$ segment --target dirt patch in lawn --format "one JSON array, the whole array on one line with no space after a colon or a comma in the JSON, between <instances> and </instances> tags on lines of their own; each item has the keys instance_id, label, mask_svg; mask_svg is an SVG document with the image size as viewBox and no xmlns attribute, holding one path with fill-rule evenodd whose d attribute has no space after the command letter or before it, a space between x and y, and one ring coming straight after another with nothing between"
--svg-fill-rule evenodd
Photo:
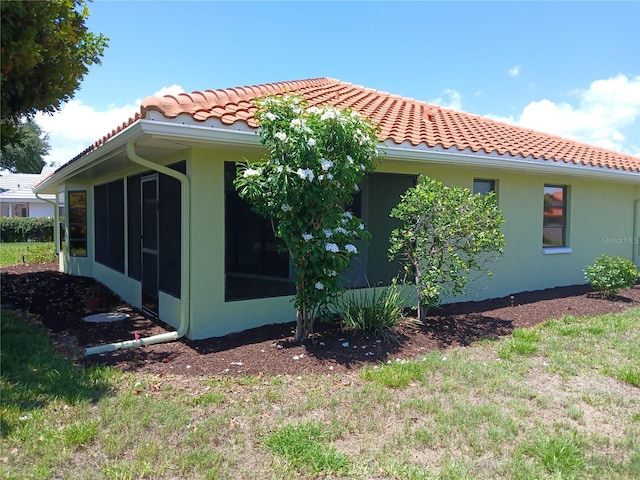
<instances>
[{"instance_id":1,"label":"dirt patch in lawn","mask_svg":"<svg viewBox=\"0 0 640 480\"><path fill-rule=\"evenodd\" d=\"M112 365L123 370L161 374L172 373L195 376L225 373L232 375L326 373L343 373L364 365L412 357L434 350L467 345L476 340L507 335L515 328L532 326L548 319L569 315L577 316L619 312L640 305L640 285L622 292L614 299L604 299L595 294L590 287L581 285L518 293L513 296L482 301L450 304L432 312L423 325L411 319L398 328L396 340L387 341L353 331L344 331L337 323L317 324L314 336L302 345L292 344L294 323L269 325L221 337L195 341L184 339L172 342L84 357L84 347L133 339L173 331L171 327L148 318L122 301L119 297L94 279L59 273L56 264L29 264L0 268L1 303L3 307L24 311L40 320L50 332L56 349L85 367L95 363ZM110 323L89 323L82 321L85 316L99 310L129 313L128 319ZM91 310L87 308L86 296L99 297L103 304Z\"/></svg>"}]
</instances>

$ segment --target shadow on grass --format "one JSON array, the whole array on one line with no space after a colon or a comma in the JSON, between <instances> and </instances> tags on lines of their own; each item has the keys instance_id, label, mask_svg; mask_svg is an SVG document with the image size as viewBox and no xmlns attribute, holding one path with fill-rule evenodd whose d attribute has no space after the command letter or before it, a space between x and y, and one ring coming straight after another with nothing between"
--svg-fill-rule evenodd
<instances>
[{"instance_id":1,"label":"shadow on grass","mask_svg":"<svg viewBox=\"0 0 640 480\"><path fill-rule=\"evenodd\" d=\"M84 369L74 365L71 361L56 354L47 335L43 329L25 317L14 312L3 310L0 315L0 333L2 340L2 348L0 354L2 369L0 377L0 395L2 416L0 422L0 434L3 439L13 431L18 416L23 416L29 412L44 407L52 401L59 400L72 404L82 401L95 401L102 397L110 388L109 375L105 369Z\"/></svg>"}]
</instances>

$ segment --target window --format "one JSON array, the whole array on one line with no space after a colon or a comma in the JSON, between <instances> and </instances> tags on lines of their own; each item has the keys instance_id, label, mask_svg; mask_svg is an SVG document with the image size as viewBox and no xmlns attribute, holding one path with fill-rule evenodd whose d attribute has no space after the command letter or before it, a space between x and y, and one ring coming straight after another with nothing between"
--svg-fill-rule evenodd
<instances>
[{"instance_id":1,"label":"window","mask_svg":"<svg viewBox=\"0 0 640 480\"><path fill-rule=\"evenodd\" d=\"M128 239L128 276L139 281L142 279L141 267L142 263L141 256L141 196L141 174L127 177L127 217Z\"/></svg>"},{"instance_id":2,"label":"window","mask_svg":"<svg viewBox=\"0 0 640 480\"><path fill-rule=\"evenodd\" d=\"M227 301L291 295L295 294L295 284L292 278L288 253L282 250L282 243L274 234L270 221L254 212L246 201L239 197L233 184L236 174L236 164L232 162L225 162L225 270L226 276L225 297Z\"/></svg>"},{"instance_id":3,"label":"window","mask_svg":"<svg viewBox=\"0 0 640 480\"><path fill-rule=\"evenodd\" d=\"M124 272L124 180L120 180L105 184L94 186L94 216L95 246L95 261L120 272Z\"/></svg>"},{"instance_id":4,"label":"window","mask_svg":"<svg viewBox=\"0 0 640 480\"><path fill-rule=\"evenodd\" d=\"M567 186L545 185L544 190L543 230L543 248L567 247Z\"/></svg>"},{"instance_id":5,"label":"window","mask_svg":"<svg viewBox=\"0 0 640 480\"><path fill-rule=\"evenodd\" d=\"M473 193L476 194L481 193L479 194L485 195L491 192L495 193L496 189L495 188L496 184L495 180L479 179L474 179L473 186Z\"/></svg>"},{"instance_id":6,"label":"window","mask_svg":"<svg viewBox=\"0 0 640 480\"><path fill-rule=\"evenodd\" d=\"M17 203L13 205L13 216L16 217L28 217L29 213L28 204Z\"/></svg>"},{"instance_id":7,"label":"window","mask_svg":"<svg viewBox=\"0 0 640 480\"><path fill-rule=\"evenodd\" d=\"M87 198L86 191L69 191L68 197L69 235L68 243L71 256L87 256Z\"/></svg>"},{"instance_id":8,"label":"window","mask_svg":"<svg viewBox=\"0 0 640 480\"><path fill-rule=\"evenodd\" d=\"M159 210L158 214L159 228L159 289L177 298L181 296L181 194L181 184L179 180L164 174L159 174ZM167 166L172 169L186 175L186 162L183 161Z\"/></svg>"}]
</instances>

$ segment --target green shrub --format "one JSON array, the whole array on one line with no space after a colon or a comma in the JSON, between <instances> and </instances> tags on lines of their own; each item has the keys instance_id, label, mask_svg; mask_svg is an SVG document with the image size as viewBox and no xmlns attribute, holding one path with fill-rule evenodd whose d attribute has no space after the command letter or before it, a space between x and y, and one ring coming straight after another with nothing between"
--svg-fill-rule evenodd
<instances>
[{"instance_id":1,"label":"green shrub","mask_svg":"<svg viewBox=\"0 0 640 480\"><path fill-rule=\"evenodd\" d=\"M392 334L395 327L403 316L403 312L407 302L403 295L401 287L396 284L386 287L375 287L367 291L357 290L350 290L336 303L341 312L341 321L344 328L351 330L358 330L380 336L387 337Z\"/></svg>"},{"instance_id":2,"label":"green shrub","mask_svg":"<svg viewBox=\"0 0 640 480\"><path fill-rule=\"evenodd\" d=\"M630 260L619 257L603 254L596 259L595 264L585 267L584 272L586 281L596 290L602 293L605 297L612 298L616 296L618 290L623 289L631 288L640 277L640 272L636 266Z\"/></svg>"},{"instance_id":3,"label":"green shrub","mask_svg":"<svg viewBox=\"0 0 640 480\"><path fill-rule=\"evenodd\" d=\"M14 242L25 242L29 241L42 242L49 242L53 241L53 235L54 217L0 217L0 241L5 243Z\"/></svg>"}]
</instances>

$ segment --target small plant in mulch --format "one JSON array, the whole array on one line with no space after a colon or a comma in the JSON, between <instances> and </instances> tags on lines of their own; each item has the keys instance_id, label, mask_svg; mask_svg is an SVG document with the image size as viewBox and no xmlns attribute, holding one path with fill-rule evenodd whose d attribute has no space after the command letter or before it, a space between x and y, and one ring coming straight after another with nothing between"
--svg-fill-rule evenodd
<instances>
[{"instance_id":1,"label":"small plant in mulch","mask_svg":"<svg viewBox=\"0 0 640 480\"><path fill-rule=\"evenodd\" d=\"M597 291L605 298L611 299L615 298L619 290L631 288L640 278L640 272L636 266L629 260L624 258L603 254L596 259L594 264L586 266L584 270L585 280Z\"/></svg>"}]
</instances>

